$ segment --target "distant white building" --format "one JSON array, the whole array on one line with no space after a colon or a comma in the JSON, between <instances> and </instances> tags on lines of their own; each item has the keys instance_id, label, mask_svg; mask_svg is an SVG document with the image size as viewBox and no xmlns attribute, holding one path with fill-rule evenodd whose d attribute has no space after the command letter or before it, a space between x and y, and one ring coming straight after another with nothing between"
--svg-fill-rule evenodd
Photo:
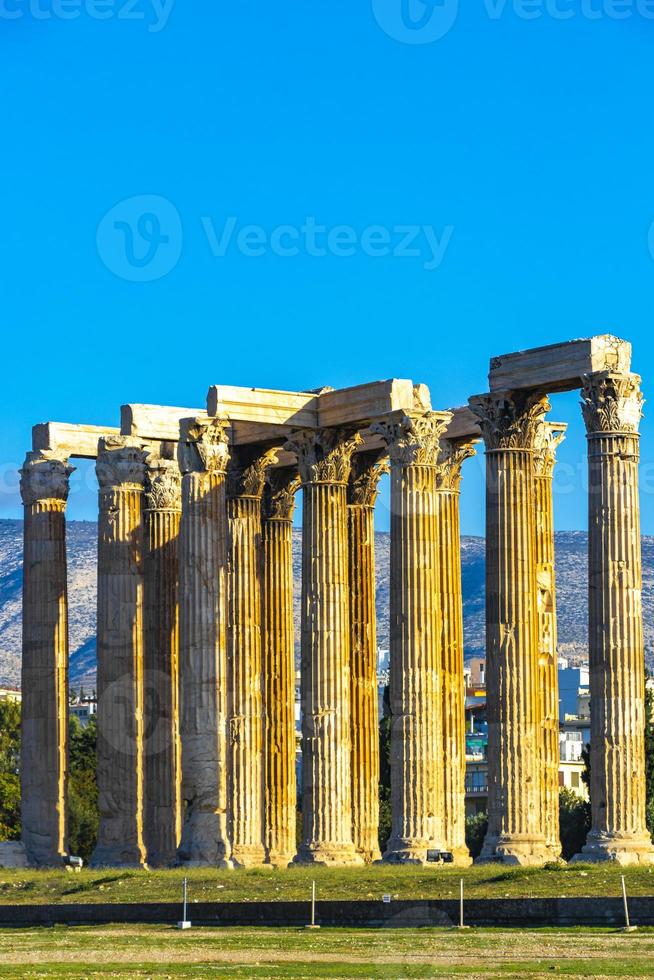
<instances>
[{"instance_id":1,"label":"distant white building","mask_svg":"<svg viewBox=\"0 0 654 980\"><path fill-rule=\"evenodd\" d=\"M7 688L0 688L0 701L11 701L20 703L22 700L22 696L21 691L17 689Z\"/></svg>"},{"instance_id":2,"label":"distant white building","mask_svg":"<svg viewBox=\"0 0 654 980\"><path fill-rule=\"evenodd\" d=\"M82 726L86 726L89 722L97 713L97 702L92 699L73 703L69 705L69 716L77 718Z\"/></svg>"}]
</instances>

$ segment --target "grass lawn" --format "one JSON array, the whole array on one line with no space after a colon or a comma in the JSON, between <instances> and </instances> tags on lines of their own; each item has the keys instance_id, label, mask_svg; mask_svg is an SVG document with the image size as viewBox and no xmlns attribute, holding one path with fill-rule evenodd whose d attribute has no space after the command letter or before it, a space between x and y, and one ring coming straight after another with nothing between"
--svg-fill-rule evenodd
<instances>
[{"instance_id":1,"label":"grass lawn","mask_svg":"<svg viewBox=\"0 0 654 980\"><path fill-rule=\"evenodd\" d=\"M0 931L0 976L25 978L58 977L172 977L225 977L231 980L266 980L270 978L337 978L343 980L366 978L487 978L593 977L654 977L654 929L627 934L605 930L472 930L465 932L442 929L402 930L324 930L312 932L296 929L193 929L184 933L165 926L108 926Z\"/></svg>"},{"instance_id":2,"label":"grass lawn","mask_svg":"<svg viewBox=\"0 0 654 980\"><path fill-rule=\"evenodd\" d=\"M376 866L361 868L312 868L302 867L280 870L237 870L232 872L207 869L152 871L100 871L85 869L79 873L60 871L0 871L0 904L131 902L177 901L180 897L182 877L189 878L189 901L309 900L312 879L316 881L318 900L379 900L385 892L399 899L438 899L459 897L459 878L464 877L467 898L598 896L619 896L621 892L620 874L625 873L629 896L654 895L654 870L646 868L621 869L615 866L573 866L554 869L511 869L495 866L474 867L463 871L444 867L431 868Z\"/></svg>"}]
</instances>

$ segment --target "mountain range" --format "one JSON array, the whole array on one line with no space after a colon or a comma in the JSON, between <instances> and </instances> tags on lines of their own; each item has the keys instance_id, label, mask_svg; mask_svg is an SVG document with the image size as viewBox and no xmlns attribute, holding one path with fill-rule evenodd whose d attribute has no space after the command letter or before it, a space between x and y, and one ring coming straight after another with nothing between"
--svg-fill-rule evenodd
<instances>
[{"instance_id":1,"label":"mountain range","mask_svg":"<svg viewBox=\"0 0 654 980\"><path fill-rule=\"evenodd\" d=\"M69 607L71 660L70 677L72 685L94 687L96 651L95 642L96 568L97 526L91 522L69 522L67 530L69 565ZM587 657L587 536L585 532L561 532L556 534L556 562L559 653L575 660ZM20 683L22 522L15 520L0 520L0 686L18 687ZM465 648L466 658L484 655L484 538L463 537L461 542ZM376 592L379 648L388 649L389 581L389 559L390 535L380 531L376 536ZM650 667L654 666L654 537L643 537L643 596L646 657ZM299 627L301 531L294 530L295 615Z\"/></svg>"}]
</instances>

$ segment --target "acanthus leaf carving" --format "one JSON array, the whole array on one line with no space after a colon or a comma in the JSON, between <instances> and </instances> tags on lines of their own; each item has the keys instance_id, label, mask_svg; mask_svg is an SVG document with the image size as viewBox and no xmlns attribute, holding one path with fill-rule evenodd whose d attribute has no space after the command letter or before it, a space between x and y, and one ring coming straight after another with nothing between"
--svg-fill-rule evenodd
<instances>
[{"instance_id":1,"label":"acanthus leaf carving","mask_svg":"<svg viewBox=\"0 0 654 980\"><path fill-rule=\"evenodd\" d=\"M512 449L519 450L533 450L538 429L551 407L547 396L539 392L529 391L497 392L472 397L469 401L470 408L478 420L487 451Z\"/></svg>"},{"instance_id":2,"label":"acanthus leaf carving","mask_svg":"<svg viewBox=\"0 0 654 980\"><path fill-rule=\"evenodd\" d=\"M74 468L68 464L67 459L61 459L46 451L28 453L24 464L20 472L20 490L22 499L25 506L32 506L41 500L56 500L65 505L69 494L69 480Z\"/></svg>"},{"instance_id":3,"label":"acanthus leaf carving","mask_svg":"<svg viewBox=\"0 0 654 980\"><path fill-rule=\"evenodd\" d=\"M179 463L182 473L201 473L212 475L226 473L229 457L229 421L225 418L200 418L183 420L181 424L181 436L179 446Z\"/></svg>"},{"instance_id":4,"label":"acanthus leaf carving","mask_svg":"<svg viewBox=\"0 0 654 980\"><path fill-rule=\"evenodd\" d=\"M462 466L465 460L476 455L476 451L474 447L474 440L462 439L458 440L443 438L440 443L440 448L437 465L436 486L438 490L455 492L459 491L462 475Z\"/></svg>"},{"instance_id":5,"label":"acanthus leaf carving","mask_svg":"<svg viewBox=\"0 0 654 980\"><path fill-rule=\"evenodd\" d=\"M637 434L642 416L643 397L640 387L640 376L633 374L626 375L604 372L584 376L581 406L588 434L605 433L620 433Z\"/></svg>"},{"instance_id":6,"label":"acanthus leaf carving","mask_svg":"<svg viewBox=\"0 0 654 980\"><path fill-rule=\"evenodd\" d=\"M232 498L239 497L245 497L262 498L267 470L278 461L279 447L266 447L256 446L240 448L233 450L228 472L228 496Z\"/></svg>"},{"instance_id":7,"label":"acanthus leaf carving","mask_svg":"<svg viewBox=\"0 0 654 980\"><path fill-rule=\"evenodd\" d=\"M295 504L295 496L301 484L300 477L296 467L282 467L274 469L270 469L267 474L263 500L264 517L268 520L291 521Z\"/></svg>"},{"instance_id":8,"label":"acanthus leaf carving","mask_svg":"<svg viewBox=\"0 0 654 980\"><path fill-rule=\"evenodd\" d=\"M403 414L398 418L393 418L375 423L370 427L370 431L381 436L388 448L391 463L403 466L414 465L437 466L440 452L440 442L452 417L450 412L427 412L420 415Z\"/></svg>"},{"instance_id":9,"label":"acanthus leaf carving","mask_svg":"<svg viewBox=\"0 0 654 980\"><path fill-rule=\"evenodd\" d=\"M348 485L348 501L349 505L373 507L375 503L379 488L379 483L381 476L389 472L389 464L387 458L387 450L379 449L355 454L352 459L351 472Z\"/></svg>"},{"instance_id":10,"label":"acanthus leaf carving","mask_svg":"<svg viewBox=\"0 0 654 980\"><path fill-rule=\"evenodd\" d=\"M350 427L338 427L312 430L300 430L292 435L285 445L285 449L296 454L303 484L314 483L347 484L350 472L352 455L363 442L360 432Z\"/></svg>"},{"instance_id":11,"label":"acanthus leaf carving","mask_svg":"<svg viewBox=\"0 0 654 980\"><path fill-rule=\"evenodd\" d=\"M140 441L130 437L112 436L99 440L98 456L96 462L96 473L101 491L108 491L118 488L130 487L139 489L143 489L145 475L147 452Z\"/></svg>"},{"instance_id":12,"label":"acanthus leaf carving","mask_svg":"<svg viewBox=\"0 0 654 980\"><path fill-rule=\"evenodd\" d=\"M534 447L534 475L539 478L551 478L556 460L556 451L558 447L564 440L567 426L563 424L543 422L537 430Z\"/></svg>"},{"instance_id":13,"label":"acanthus leaf carving","mask_svg":"<svg viewBox=\"0 0 654 980\"><path fill-rule=\"evenodd\" d=\"M148 456L145 485L146 509L160 511L181 511L181 475L177 461L154 456Z\"/></svg>"}]
</instances>

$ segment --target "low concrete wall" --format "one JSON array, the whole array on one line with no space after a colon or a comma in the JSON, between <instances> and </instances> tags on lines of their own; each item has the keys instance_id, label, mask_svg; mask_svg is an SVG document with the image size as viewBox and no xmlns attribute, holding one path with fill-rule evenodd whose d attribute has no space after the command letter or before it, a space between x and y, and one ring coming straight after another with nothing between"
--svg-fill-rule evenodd
<instances>
[{"instance_id":1,"label":"low concrete wall","mask_svg":"<svg viewBox=\"0 0 654 980\"><path fill-rule=\"evenodd\" d=\"M465 921L467 925L504 927L583 926L622 926L624 922L622 900L618 898L548 898L544 899L472 899L465 902ZM323 901L316 904L316 921L324 927L383 927L388 928L450 926L458 923L459 907L457 901L402 900L385 904L380 901ZM180 903L124 904L0 905L0 926L21 926L66 924L149 923L175 923L182 916ZM309 920L309 902L193 903L188 906L188 916L195 925L226 926L304 926ZM654 897L630 898L629 906L632 925L654 925Z\"/></svg>"}]
</instances>

